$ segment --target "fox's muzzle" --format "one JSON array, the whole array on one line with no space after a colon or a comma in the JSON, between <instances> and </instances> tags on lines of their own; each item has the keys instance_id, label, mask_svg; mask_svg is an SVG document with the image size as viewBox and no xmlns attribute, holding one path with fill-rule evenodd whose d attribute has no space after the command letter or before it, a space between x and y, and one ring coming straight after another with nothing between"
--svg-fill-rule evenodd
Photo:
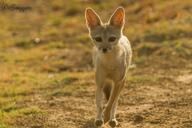
<instances>
[{"instance_id":1,"label":"fox's muzzle","mask_svg":"<svg viewBox=\"0 0 192 128\"><path fill-rule=\"evenodd\" d=\"M106 53L110 51L112 49L110 48L102 48L98 49L103 53Z\"/></svg>"},{"instance_id":2,"label":"fox's muzzle","mask_svg":"<svg viewBox=\"0 0 192 128\"><path fill-rule=\"evenodd\" d=\"M104 53L105 53L109 50L107 48L103 48L102 51Z\"/></svg>"}]
</instances>

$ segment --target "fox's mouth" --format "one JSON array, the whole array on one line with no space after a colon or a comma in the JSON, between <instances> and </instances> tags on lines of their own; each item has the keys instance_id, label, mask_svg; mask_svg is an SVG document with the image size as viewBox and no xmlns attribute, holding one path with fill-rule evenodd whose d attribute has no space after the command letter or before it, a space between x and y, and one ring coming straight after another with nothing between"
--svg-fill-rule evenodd
<instances>
[{"instance_id":1,"label":"fox's mouth","mask_svg":"<svg viewBox=\"0 0 192 128\"><path fill-rule=\"evenodd\" d=\"M99 48L99 50L103 53L107 53L113 49L109 48Z\"/></svg>"}]
</instances>

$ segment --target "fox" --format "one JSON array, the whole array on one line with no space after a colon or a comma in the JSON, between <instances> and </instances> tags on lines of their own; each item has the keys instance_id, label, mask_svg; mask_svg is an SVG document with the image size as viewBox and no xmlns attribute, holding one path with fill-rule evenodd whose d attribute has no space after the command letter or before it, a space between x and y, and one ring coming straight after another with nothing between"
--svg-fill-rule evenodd
<instances>
[{"instance_id":1,"label":"fox","mask_svg":"<svg viewBox=\"0 0 192 128\"><path fill-rule=\"evenodd\" d=\"M89 35L94 45L93 48L93 62L95 69L95 75L96 91L95 95L96 99L96 107L97 112L94 124L98 128L107 123L112 127L116 127L118 125L118 121L116 119L116 111L118 103L119 96L125 84L126 76L128 70L131 64L132 58L132 52L131 45L127 37L123 35L123 31L125 22L125 9L122 7L118 7L114 12L109 19L107 23L102 22L100 17L92 8L88 7L85 11L86 26L88 27ZM103 99L105 98L107 102L104 107Z\"/></svg>"}]
</instances>

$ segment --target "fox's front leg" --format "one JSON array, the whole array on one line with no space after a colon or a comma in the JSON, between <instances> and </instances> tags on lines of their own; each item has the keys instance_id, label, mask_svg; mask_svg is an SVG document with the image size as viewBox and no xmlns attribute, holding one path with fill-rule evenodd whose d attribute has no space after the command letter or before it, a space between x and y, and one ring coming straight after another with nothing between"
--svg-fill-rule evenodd
<instances>
[{"instance_id":1,"label":"fox's front leg","mask_svg":"<svg viewBox=\"0 0 192 128\"><path fill-rule=\"evenodd\" d=\"M96 102L97 110L97 114L95 122L95 125L99 127L100 126L103 124L103 117L102 119L103 111L103 101L102 103L103 95L102 88L99 86L97 86L96 95Z\"/></svg>"},{"instance_id":2,"label":"fox's front leg","mask_svg":"<svg viewBox=\"0 0 192 128\"><path fill-rule=\"evenodd\" d=\"M122 81L121 81L118 83L117 84L118 89L116 90L117 92L116 93L116 97L112 105L111 113L110 118L109 125L112 127L114 127L118 125L118 121L116 119L116 111L118 103L119 96L121 91L124 86L124 82L125 83L123 79Z\"/></svg>"},{"instance_id":3,"label":"fox's front leg","mask_svg":"<svg viewBox=\"0 0 192 128\"><path fill-rule=\"evenodd\" d=\"M115 84L113 88L112 93L109 100L107 104L107 106L104 113L104 121L105 123L109 121L109 125L112 127L118 126L117 125L118 123L115 116L116 112L117 105L118 103L119 95L124 85L124 80L121 81Z\"/></svg>"},{"instance_id":4,"label":"fox's front leg","mask_svg":"<svg viewBox=\"0 0 192 128\"><path fill-rule=\"evenodd\" d=\"M95 121L95 124L97 127L102 126L103 122L104 124L103 117L103 95L104 97L103 91L103 87L105 80L105 78L103 74L105 73L101 72L103 71L98 69L96 71L96 80L95 78L97 87L96 92L96 99L97 113Z\"/></svg>"}]
</instances>

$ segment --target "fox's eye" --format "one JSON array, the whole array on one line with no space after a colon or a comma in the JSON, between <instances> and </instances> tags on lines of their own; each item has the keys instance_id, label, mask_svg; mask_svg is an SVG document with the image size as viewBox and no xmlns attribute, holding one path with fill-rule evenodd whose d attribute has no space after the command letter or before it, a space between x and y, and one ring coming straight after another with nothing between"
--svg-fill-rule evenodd
<instances>
[{"instance_id":1,"label":"fox's eye","mask_svg":"<svg viewBox=\"0 0 192 128\"><path fill-rule=\"evenodd\" d=\"M102 38L100 37L95 37L94 40L98 42L102 42Z\"/></svg>"},{"instance_id":2,"label":"fox's eye","mask_svg":"<svg viewBox=\"0 0 192 128\"><path fill-rule=\"evenodd\" d=\"M109 37L108 41L110 42L114 42L116 39L116 37L112 36L113 37Z\"/></svg>"}]
</instances>

